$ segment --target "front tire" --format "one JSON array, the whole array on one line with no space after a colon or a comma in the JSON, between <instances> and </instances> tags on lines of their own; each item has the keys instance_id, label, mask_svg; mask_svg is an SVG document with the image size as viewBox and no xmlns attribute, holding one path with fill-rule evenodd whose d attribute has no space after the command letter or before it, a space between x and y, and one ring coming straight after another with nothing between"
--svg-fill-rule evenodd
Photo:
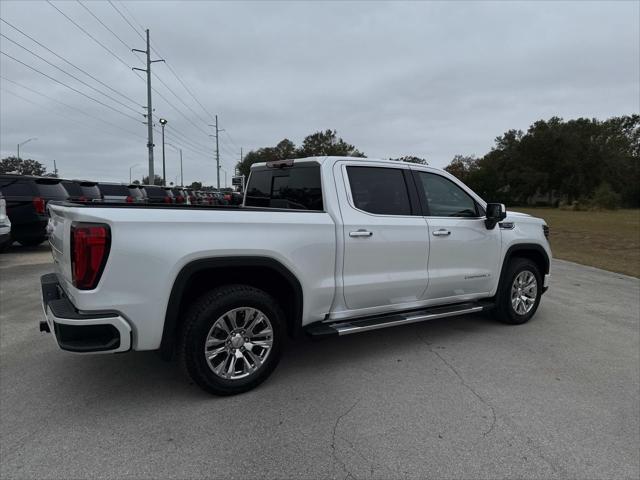
<instances>
[{"instance_id":1,"label":"front tire","mask_svg":"<svg viewBox=\"0 0 640 480\"><path fill-rule=\"evenodd\" d=\"M503 323L515 325L526 323L535 313L539 305L542 293L542 276L536 264L527 258L514 258L509 263L504 277L501 283L496 300L496 306L497 318Z\"/></svg>"},{"instance_id":2,"label":"front tire","mask_svg":"<svg viewBox=\"0 0 640 480\"><path fill-rule=\"evenodd\" d=\"M189 311L185 319L181 338L180 355L185 369L194 382L206 391L218 395L231 395L241 393L254 388L267 379L277 365L281 355L285 329L284 316L278 303L267 293L254 287L243 285L232 285L213 289L198 299Z\"/></svg>"}]
</instances>

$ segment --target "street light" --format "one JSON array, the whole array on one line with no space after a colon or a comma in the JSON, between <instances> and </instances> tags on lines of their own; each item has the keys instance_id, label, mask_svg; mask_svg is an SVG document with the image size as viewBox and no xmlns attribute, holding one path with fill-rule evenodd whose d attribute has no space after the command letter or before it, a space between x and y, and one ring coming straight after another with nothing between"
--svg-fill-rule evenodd
<instances>
[{"instance_id":1,"label":"street light","mask_svg":"<svg viewBox=\"0 0 640 480\"><path fill-rule=\"evenodd\" d=\"M30 142L30 141L34 141L38 139L36 137L32 137L22 142L17 144L17 157L19 161L20 159L20 147Z\"/></svg>"},{"instance_id":2,"label":"street light","mask_svg":"<svg viewBox=\"0 0 640 480\"><path fill-rule=\"evenodd\" d=\"M167 120L163 118L160 118L159 121L161 125L162 129L162 147L163 169L163 174L162 183L165 187L166 185L166 176L165 155L165 125L167 124Z\"/></svg>"},{"instance_id":3,"label":"street light","mask_svg":"<svg viewBox=\"0 0 640 480\"><path fill-rule=\"evenodd\" d=\"M183 174L183 165L182 152L182 148L177 147L171 143L167 142L166 145L170 146L179 151L180 157L180 176L181 180L180 185L184 187Z\"/></svg>"},{"instance_id":4,"label":"street light","mask_svg":"<svg viewBox=\"0 0 640 480\"><path fill-rule=\"evenodd\" d=\"M137 163L135 164L130 166L129 169L129 184L131 184L132 180L132 169L141 164Z\"/></svg>"}]
</instances>

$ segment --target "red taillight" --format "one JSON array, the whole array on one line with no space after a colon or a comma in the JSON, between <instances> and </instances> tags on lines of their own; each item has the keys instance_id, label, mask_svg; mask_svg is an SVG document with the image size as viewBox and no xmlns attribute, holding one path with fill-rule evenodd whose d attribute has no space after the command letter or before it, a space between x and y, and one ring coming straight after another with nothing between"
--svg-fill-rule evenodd
<instances>
[{"instance_id":1,"label":"red taillight","mask_svg":"<svg viewBox=\"0 0 640 480\"><path fill-rule=\"evenodd\" d=\"M87 290L95 288L100 278L109 253L110 245L110 230L108 226L103 224L98 224L78 223L71 226L71 257L72 279L74 286L81 290Z\"/></svg>"},{"instance_id":2,"label":"red taillight","mask_svg":"<svg viewBox=\"0 0 640 480\"><path fill-rule=\"evenodd\" d=\"M134 197L132 196L127 196L126 199L126 203L134 203Z\"/></svg>"},{"instance_id":3,"label":"red taillight","mask_svg":"<svg viewBox=\"0 0 640 480\"><path fill-rule=\"evenodd\" d=\"M184 204L184 197L182 196L178 196L174 198L176 198L176 203L182 204L183 202Z\"/></svg>"},{"instance_id":4,"label":"red taillight","mask_svg":"<svg viewBox=\"0 0 640 480\"><path fill-rule=\"evenodd\" d=\"M195 203L196 199L194 196L189 196L189 199L192 204Z\"/></svg>"},{"instance_id":5,"label":"red taillight","mask_svg":"<svg viewBox=\"0 0 640 480\"><path fill-rule=\"evenodd\" d=\"M172 201L171 197L167 196L165 196L164 199L164 203L172 203Z\"/></svg>"},{"instance_id":6,"label":"red taillight","mask_svg":"<svg viewBox=\"0 0 640 480\"><path fill-rule=\"evenodd\" d=\"M86 203L88 200L88 198L84 196L80 196L78 201L81 202Z\"/></svg>"},{"instance_id":7,"label":"red taillight","mask_svg":"<svg viewBox=\"0 0 640 480\"><path fill-rule=\"evenodd\" d=\"M39 197L34 197L33 200L33 204L37 214L45 214L45 202L43 198Z\"/></svg>"}]
</instances>

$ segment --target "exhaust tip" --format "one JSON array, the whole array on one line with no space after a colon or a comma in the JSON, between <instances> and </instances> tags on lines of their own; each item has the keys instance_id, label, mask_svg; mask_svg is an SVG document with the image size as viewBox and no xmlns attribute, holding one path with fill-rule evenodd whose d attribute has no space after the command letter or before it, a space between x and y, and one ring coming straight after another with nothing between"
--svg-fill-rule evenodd
<instances>
[{"instance_id":1,"label":"exhaust tip","mask_svg":"<svg viewBox=\"0 0 640 480\"><path fill-rule=\"evenodd\" d=\"M50 329L48 324L44 321L41 321L39 324L39 328L40 332L43 332L50 333Z\"/></svg>"}]
</instances>

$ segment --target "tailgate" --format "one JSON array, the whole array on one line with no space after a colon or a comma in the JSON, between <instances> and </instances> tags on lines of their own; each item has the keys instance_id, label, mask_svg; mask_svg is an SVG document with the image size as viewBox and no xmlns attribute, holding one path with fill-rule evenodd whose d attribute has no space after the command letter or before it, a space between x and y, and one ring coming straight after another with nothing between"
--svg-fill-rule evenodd
<instances>
[{"instance_id":1,"label":"tailgate","mask_svg":"<svg viewBox=\"0 0 640 480\"><path fill-rule=\"evenodd\" d=\"M55 205L49 205L49 211L50 217L48 226L49 236L49 240L53 257L55 272L61 277L71 283L71 264L69 242L69 236L71 220L65 216L65 208Z\"/></svg>"}]
</instances>

